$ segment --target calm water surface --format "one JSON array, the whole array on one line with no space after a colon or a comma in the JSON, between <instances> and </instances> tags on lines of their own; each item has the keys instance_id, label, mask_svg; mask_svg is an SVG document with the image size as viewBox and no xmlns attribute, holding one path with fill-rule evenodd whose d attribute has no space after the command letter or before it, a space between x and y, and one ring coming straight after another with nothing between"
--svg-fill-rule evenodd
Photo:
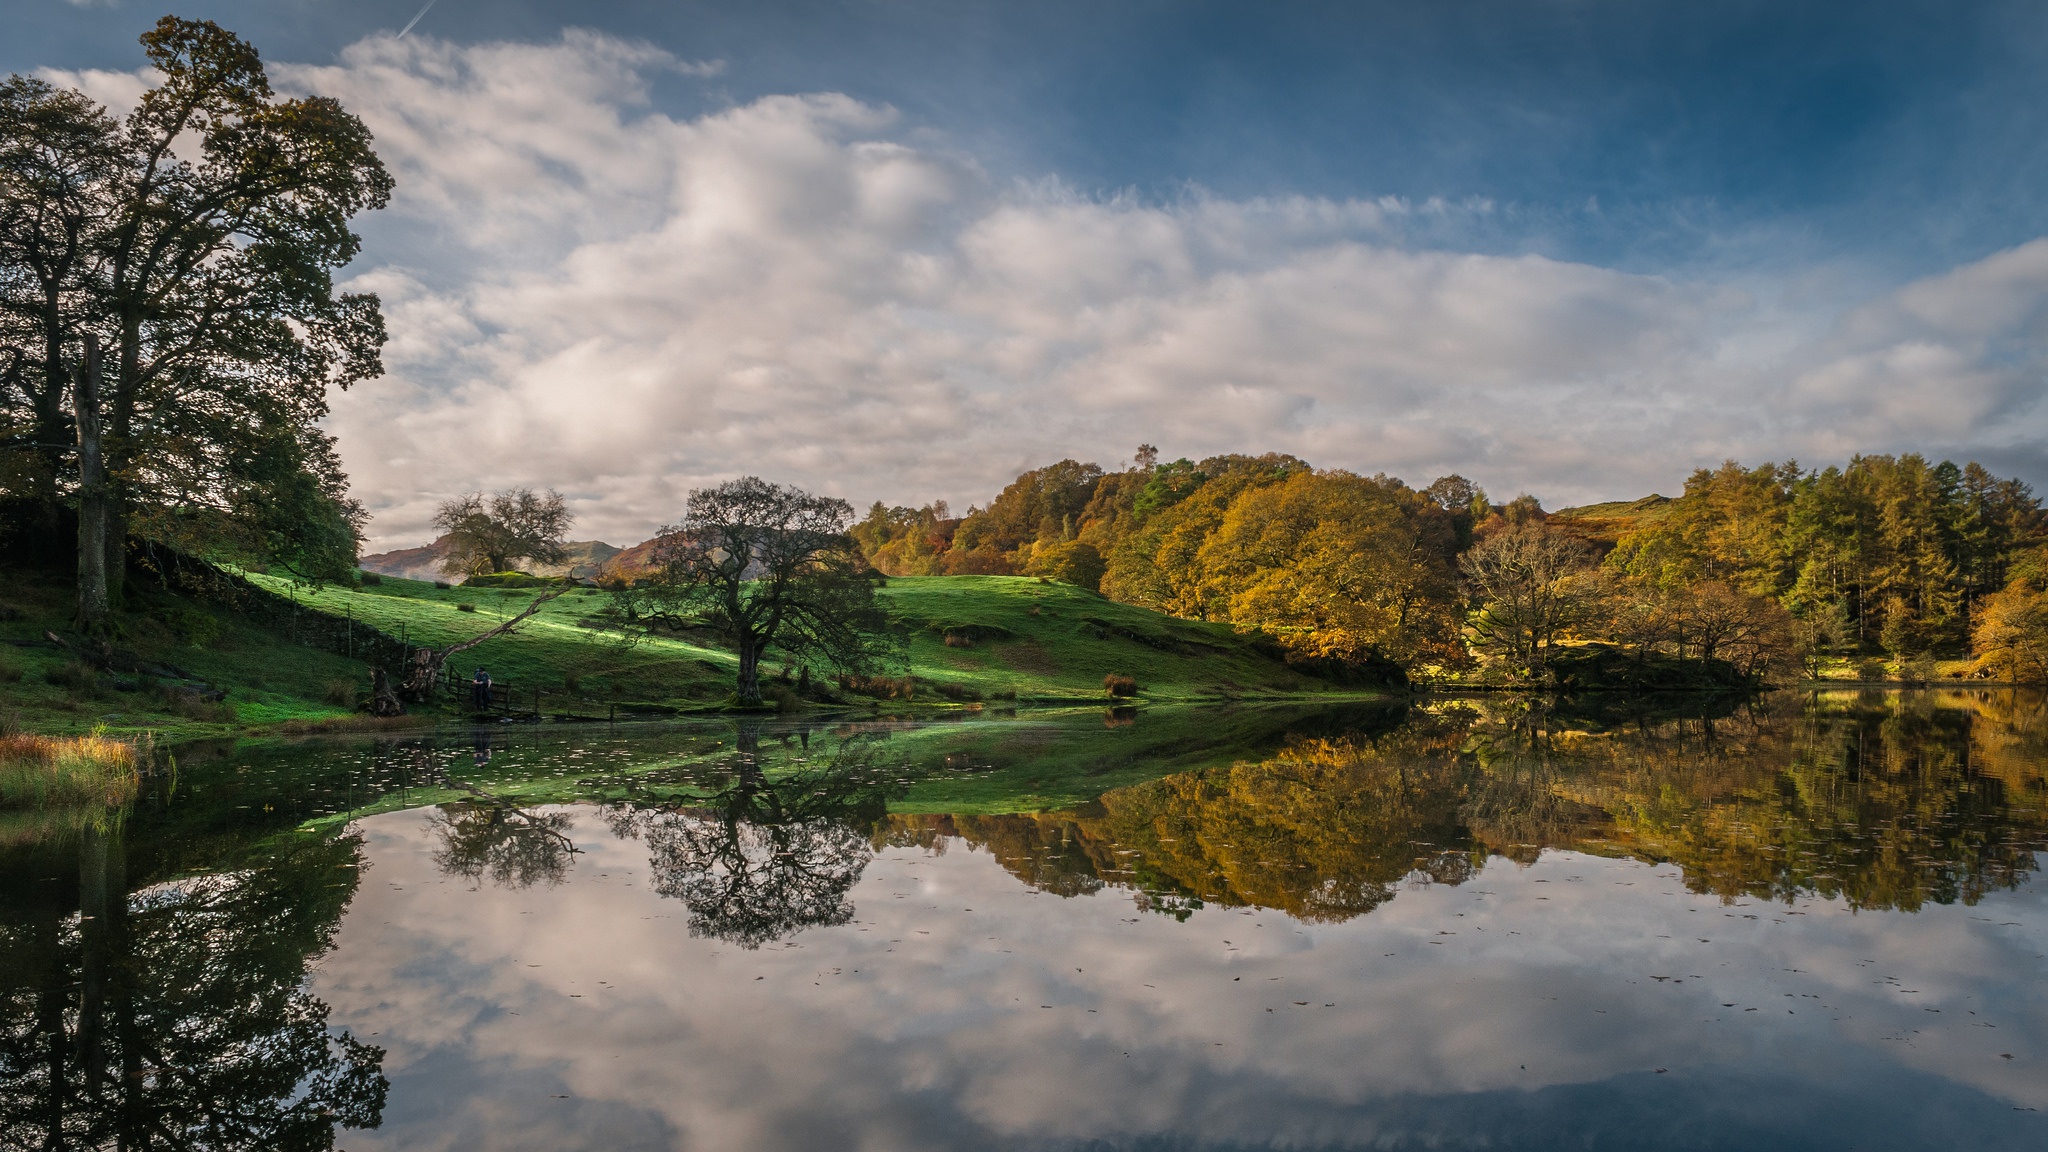
<instances>
[{"instance_id":1,"label":"calm water surface","mask_svg":"<svg viewBox=\"0 0 2048 1152\"><path fill-rule=\"evenodd\" d=\"M2048 1148L2048 910L2033 872L2048 841L2048 705L2009 693L1929 692L1782 698L1653 713L1488 701L1336 711L1099 712L964 720L492 731L451 739L192 749L119 826L95 828L47 815L0 824L1 1146L451 1149L1514 1148Z\"/></svg>"}]
</instances>

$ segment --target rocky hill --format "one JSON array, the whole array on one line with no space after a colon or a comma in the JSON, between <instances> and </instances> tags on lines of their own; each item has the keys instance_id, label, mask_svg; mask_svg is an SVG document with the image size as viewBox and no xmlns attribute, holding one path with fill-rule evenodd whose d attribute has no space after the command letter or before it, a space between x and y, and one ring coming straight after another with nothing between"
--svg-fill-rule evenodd
<instances>
[{"instance_id":1,"label":"rocky hill","mask_svg":"<svg viewBox=\"0 0 2048 1152\"><path fill-rule=\"evenodd\" d=\"M448 553L448 538L444 536L427 545L364 556L359 565L363 571L401 578L428 581L449 578L441 566ZM621 554L622 550L603 541L582 541L565 543L565 558L562 564L528 566L535 575L568 575L580 578L595 578L605 564Z\"/></svg>"}]
</instances>

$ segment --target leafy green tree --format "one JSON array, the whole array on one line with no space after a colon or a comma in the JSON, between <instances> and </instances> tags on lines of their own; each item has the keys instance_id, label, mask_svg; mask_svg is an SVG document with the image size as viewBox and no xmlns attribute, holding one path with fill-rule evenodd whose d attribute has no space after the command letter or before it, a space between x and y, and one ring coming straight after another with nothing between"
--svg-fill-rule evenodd
<instances>
[{"instance_id":1,"label":"leafy green tree","mask_svg":"<svg viewBox=\"0 0 2048 1152\"><path fill-rule=\"evenodd\" d=\"M8 462L6 495L11 502L33 504L33 513L47 525L53 523L72 442L71 387L99 268L97 247L109 208L104 194L121 169L117 124L99 106L80 93L17 74L0 82L0 358L0 454Z\"/></svg>"},{"instance_id":2,"label":"leafy green tree","mask_svg":"<svg viewBox=\"0 0 2048 1152\"><path fill-rule=\"evenodd\" d=\"M845 501L747 477L690 493L683 522L661 530L655 540L653 572L613 594L613 612L621 621L658 623L672 628L707 626L719 634L739 655L736 702L749 707L762 703L759 670L763 654L774 645L800 661L816 660L845 671L864 671L887 657L890 622L874 595L881 576L868 566L846 529L852 510Z\"/></svg>"},{"instance_id":3,"label":"leafy green tree","mask_svg":"<svg viewBox=\"0 0 2048 1152\"><path fill-rule=\"evenodd\" d=\"M375 296L334 292L333 272L355 257L359 241L347 226L354 214L384 205L392 185L361 122L328 98L276 99L254 48L210 22L166 17L141 39L157 80L118 129L72 115L75 170L93 177L80 193L79 261L68 275L73 286L38 320L42 366L37 384L16 383L18 398L31 407L58 381L74 385L89 370L96 388L70 388L71 407L81 460L104 454L105 483L74 476L80 508L80 580L105 586L80 590L88 631L105 630L107 609L119 603L128 534L151 527L139 510L204 508L226 515L265 495L264 478L244 468L254 442L299 444L299 470L314 471L333 465L313 431L330 391L379 374L384 327ZM96 336L106 353L104 367L88 363L87 336ZM339 473L317 479L331 489Z\"/></svg>"},{"instance_id":4,"label":"leafy green tree","mask_svg":"<svg viewBox=\"0 0 2048 1152\"><path fill-rule=\"evenodd\" d=\"M551 489L538 494L527 488L516 488L485 496L480 493L467 494L441 503L433 523L445 536L447 551L441 567L452 574L476 574L508 571L515 561L527 560L544 565L559 564L565 555L562 544L573 519L562 496Z\"/></svg>"}]
</instances>

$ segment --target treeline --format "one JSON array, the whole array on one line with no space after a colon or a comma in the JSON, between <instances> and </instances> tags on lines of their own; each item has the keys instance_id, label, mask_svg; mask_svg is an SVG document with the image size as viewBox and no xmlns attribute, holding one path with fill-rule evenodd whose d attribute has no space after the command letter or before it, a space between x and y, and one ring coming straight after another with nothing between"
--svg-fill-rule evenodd
<instances>
[{"instance_id":1,"label":"treeline","mask_svg":"<svg viewBox=\"0 0 2048 1152\"><path fill-rule=\"evenodd\" d=\"M1474 483L1453 474L1416 489L1391 476L1322 469L1287 454L1162 461L1145 445L1130 468L1114 471L1068 459L1021 475L988 505L956 518L942 502L916 508L875 505L851 531L872 565L888 575L1035 574L1092 588L1121 601L1272 634L1298 661L1338 669L1387 660L1440 674L1574 682L1597 680L1678 686L1706 666L1747 681L1793 674L1822 656L1889 657L1903 667L1920 658L1990 652L1985 621L2048 636L2048 560L2039 558L2048 523L2028 486L1973 465L1931 464L1918 455L1857 457L1847 467L1808 471L1791 463L1697 471L1680 497L1609 509L1547 513L1531 495L1496 504Z\"/></svg>"}]
</instances>

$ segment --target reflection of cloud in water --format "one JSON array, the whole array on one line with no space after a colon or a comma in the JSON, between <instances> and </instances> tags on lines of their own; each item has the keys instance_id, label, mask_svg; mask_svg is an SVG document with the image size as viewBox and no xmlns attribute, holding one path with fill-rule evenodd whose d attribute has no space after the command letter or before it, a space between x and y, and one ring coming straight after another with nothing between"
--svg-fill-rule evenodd
<instances>
[{"instance_id":1,"label":"reflection of cloud in water","mask_svg":"<svg viewBox=\"0 0 2048 1152\"><path fill-rule=\"evenodd\" d=\"M1365 917L1319 925L1256 909L1207 908L1182 921L1136 913L1127 894L1067 899L1026 889L982 853L884 849L852 891L853 921L750 951L689 934L683 906L650 892L646 845L615 840L583 815L575 883L515 892L436 883L431 837L413 814L365 821L377 882L364 886L314 987L343 1023L387 1045L394 1090L383 1130L350 1135L350 1147L968 1148L1166 1135L1182 1142L1308 1146L1478 1141L1540 1146L1567 1132L1637 1148L1701 1138L1736 1146L1818 1139L1930 1148L1971 1140L2012 1147L2043 1136L2042 1120L2013 1106L2048 1107L2039 1037L2048 1034L2042 959L2048 912L2031 888L1916 914L1849 914L1841 903L1802 897L1790 906L1689 895L1672 868L1554 853L1525 868L1495 858L1467 884L1410 889Z\"/></svg>"}]
</instances>

